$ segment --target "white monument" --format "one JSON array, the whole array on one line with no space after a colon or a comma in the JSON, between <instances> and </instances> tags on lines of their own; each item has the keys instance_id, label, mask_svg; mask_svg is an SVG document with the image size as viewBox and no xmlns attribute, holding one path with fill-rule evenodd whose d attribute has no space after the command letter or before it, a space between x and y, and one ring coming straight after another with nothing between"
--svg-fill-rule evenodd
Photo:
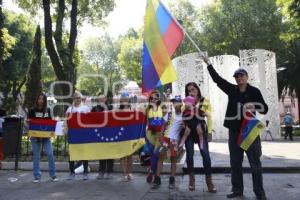
<instances>
[{"instance_id":1,"label":"white monument","mask_svg":"<svg viewBox=\"0 0 300 200\"><path fill-rule=\"evenodd\" d=\"M218 88L209 75L205 64L197 52L174 58L173 63L179 77L177 81L172 84L173 95L180 95L185 96L185 85L189 82L196 82L200 87L202 95L210 99L212 106L212 113L214 136L215 139L228 139L228 130L223 125L228 99L226 94ZM249 83L259 88L260 88L265 100L269 106L269 113L265 116L260 116L258 117L264 121L269 118L273 137L278 138L280 137L278 102L277 82L276 69L275 54L271 52L263 50L244 50L240 52L241 62L241 66L249 72ZM210 60L218 73L229 82L236 83L233 77L234 71L240 67L239 63L240 61L239 57L232 55L224 55L220 56L211 57Z\"/></svg>"}]
</instances>

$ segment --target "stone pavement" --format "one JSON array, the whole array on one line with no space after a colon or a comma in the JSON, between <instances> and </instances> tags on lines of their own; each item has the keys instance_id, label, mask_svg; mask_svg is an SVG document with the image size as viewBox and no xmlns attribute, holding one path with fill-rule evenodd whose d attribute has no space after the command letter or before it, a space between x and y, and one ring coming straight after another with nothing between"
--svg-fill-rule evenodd
<instances>
[{"instance_id":1,"label":"stone pavement","mask_svg":"<svg viewBox=\"0 0 300 200\"><path fill-rule=\"evenodd\" d=\"M60 179L58 182L51 182L46 172L43 173L43 177L41 183L32 183L32 173L28 171L20 171L16 172L8 170L0 170L0 199L5 200L80 200L168 200L222 200L226 199L226 195L230 190L230 174L214 174L213 179L218 190L217 194L209 194L206 190L204 175L196 175L196 191L191 192L187 189L188 181L188 176L176 176L176 188L172 190L168 190L168 175L162 175L162 184L161 188L154 190L150 189L150 185L145 182L145 174L135 173L133 182L120 182L121 174L114 174L112 179L104 180L97 180L95 173L90 174L90 179L86 181L81 180L79 176L77 180L71 181L65 180L69 173L59 173L57 174ZM299 200L300 194L300 174L264 174L264 185L268 199L273 200ZM245 174L244 177L245 186L244 197L239 199L251 200L255 198L252 188L252 179L250 174Z\"/></svg>"},{"instance_id":2,"label":"stone pavement","mask_svg":"<svg viewBox=\"0 0 300 200\"><path fill-rule=\"evenodd\" d=\"M264 172L300 172L300 139L296 137L294 141L281 140L275 141L262 141L262 155L261 159ZM227 142L223 141L221 142L213 142L209 143L210 152L211 152L212 167L214 172L229 172L230 168L229 151ZM198 172L202 166L202 159L199 150L194 154L194 159L195 167L198 168ZM249 169L249 163L247 158L245 154L243 166L245 170Z\"/></svg>"},{"instance_id":3,"label":"stone pavement","mask_svg":"<svg viewBox=\"0 0 300 200\"><path fill-rule=\"evenodd\" d=\"M264 172L273 173L300 173L300 139L299 137L292 141L283 140L271 141L262 141L262 152L263 154L261 158ZM228 148L227 141L218 141L209 143L209 148L210 148L213 172L216 173L229 173L230 171L229 151ZM196 172L201 173L203 169L202 168L202 159L199 150L196 149L199 148L195 145L196 153L195 151L194 158L195 162ZM68 162L56 162L57 171L68 171L69 169ZM19 169L24 170L32 170L32 162L20 162L19 165ZM177 165L177 173L182 173L185 168L185 155ZM135 172L146 172L146 168L141 167L139 163L134 163L133 170ZM2 167L7 170L14 169L14 162L3 162ZM89 162L89 166L91 167L92 171L96 171L98 168L98 162ZM243 166L244 166L246 172L249 172L249 165L248 160L245 155ZM168 174L170 170L170 165L165 162L163 172ZM41 162L41 170L47 170L48 164L47 162ZM119 164L116 163L114 170L117 172L121 172L121 168Z\"/></svg>"}]
</instances>

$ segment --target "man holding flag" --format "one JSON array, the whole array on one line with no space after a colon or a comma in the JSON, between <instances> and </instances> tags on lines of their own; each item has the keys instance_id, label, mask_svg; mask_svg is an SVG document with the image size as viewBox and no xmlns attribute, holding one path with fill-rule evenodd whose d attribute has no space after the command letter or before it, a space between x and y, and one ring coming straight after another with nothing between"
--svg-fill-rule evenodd
<instances>
[{"instance_id":1,"label":"man holding flag","mask_svg":"<svg viewBox=\"0 0 300 200\"><path fill-rule=\"evenodd\" d=\"M253 189L257 199L262 200L267 198L263 187L262 168L260 158L262 154L261 149L261 143L259 135L263 128L260 122L254 117L257 110L260 114L265 114L268 112L268 108L259 89L248 84L248 75L247 71L241 68L235 71L234 75L237 85L230 83L219 75L212 66L207 57L204 57L210 76L220 89L228 95L228 102L224 124L229 130L229 147L230 155L231 173L232 193L228 194L226 198L235 198L243 195L243 176L242 165L244 152L246 152L251 168L253 180ZM251 116L249 120L249 112ZM246 118L245 113L247 113Z\"/></svg>"}]
</instances>

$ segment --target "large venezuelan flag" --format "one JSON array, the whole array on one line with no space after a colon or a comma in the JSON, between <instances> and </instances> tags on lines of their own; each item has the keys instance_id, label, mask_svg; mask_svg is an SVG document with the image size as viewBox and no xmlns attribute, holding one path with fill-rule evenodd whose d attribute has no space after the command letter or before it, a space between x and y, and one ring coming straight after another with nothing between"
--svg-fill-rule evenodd
<instances>
[{"instance_id":1,"label":"large venezuelan flag","mask_svg":"<svg viewBox=\"0 0 300 200\"><path fill-rule=\"evenodd\" d=\"M171 82L177 80L177 76L170 57L174 54L176 49L179 45L183 39L184 33L182 29L178 23L159 0L148 0L147 3L145 18L144 34L143 53L142 85L143 92L151 91L156 88Z\"/></svg>"},{"instance_id":2,"label":"large venezuelan flag","mask_svg":"<svg viewBox=\"0 0 300 200\"><path fill-rule=\"evenodd\" d=\"M38 137L45 138L54 137L55 135L55 131L56 123L57 121L51 119L37 118L34 118L30 119L29 131L28 135L31 137Z\"/></svg>"},{"instance_id":3,"label":"large venezuelan flag","mask_svg":"<svg viewBox=\"0 0 300 200\"><path fill-rule=\"evenodd\" d=\"M254 141L261 133L264 129L264 124L253 116L250 112L246 112L246 116L248 116L244 119L243 119L241 127L239 136L237 140L237 144L243 149L246 151L248 150L248 149Z\"/></svg>"},{"instance_id":4,"label":"large venezuelan flag","mask_svg":"<svg viewBox=\"0 0 300 200\"><path fill-rule=\"evenodd\" d=\"M71 118L68 121L68 136L70 160L90 160L113 159L118 159L130 155L143 146L145 142L145 136L146 118L143 112L130 111L120 112L108 111L110 112L96 112L84 114L80 113L72 114Z\"/></svg>"}]
</instances>

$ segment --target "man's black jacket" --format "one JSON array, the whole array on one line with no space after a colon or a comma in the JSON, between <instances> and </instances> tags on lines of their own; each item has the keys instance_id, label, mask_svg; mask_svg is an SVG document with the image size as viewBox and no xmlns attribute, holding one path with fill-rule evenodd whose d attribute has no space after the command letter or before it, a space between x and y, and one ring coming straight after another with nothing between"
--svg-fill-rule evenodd
<instances>
[{"instance_id":1,"label":"man's black jacket","mask_svg":"<svg viewBox=\"0 0 300 200\"><path fill-rule=\"evenodd\" d=\"M268 107L264 100L262 95L259 89L248 84L244 93L240 92L238 86L229 82L221 77L215 70L212 65L208 65L207 69L209 70L210 75L213 80L221 90L227 94L228 98L228 103L224 122L224 126L230 129L235 131L239 131L241 126L241 122L243 119L243 105L250 102L255 105L255 109L262 114L266 114L268 111Z\"/></svg>"}]
</instances>

